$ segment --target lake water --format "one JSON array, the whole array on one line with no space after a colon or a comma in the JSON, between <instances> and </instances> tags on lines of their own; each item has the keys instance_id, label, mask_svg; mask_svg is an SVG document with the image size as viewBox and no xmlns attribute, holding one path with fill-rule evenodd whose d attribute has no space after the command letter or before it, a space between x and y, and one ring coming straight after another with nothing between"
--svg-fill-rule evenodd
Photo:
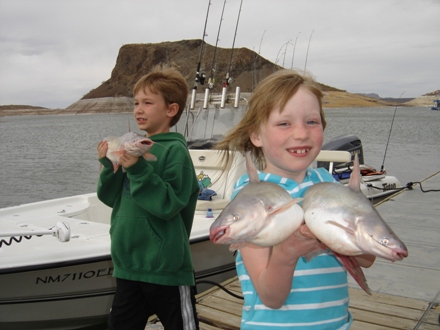
<instances>
[{"instance_id":1,"label":"lake water","mask_svg":"<svg viewBox=\"0 0 440 330\"><path fill-rule=\"evenodd\" d=\"M136 127L131 114L102 114L96 115L19 116L13 117L0 117L0 137L1 173L0 208L32 202L86 193L95 192L100 169L96 149L98 142L107 136L114 135L118 136L128 132L128 121L132 129ZM440 112L430 110L426 107L396 108L363 108L329 109L325 110L328 125L325 134L325 141L342 134L354 134L362 140L365 163L374 166L377 170L381 167L392 122L395 114L385 161L385 167L389 175L397 176L403 185L411 181L419 181L440 170ZM227 119L235 123L239 116ZM224 124L221 131L225 132L229 124ZM221 112L220 117L216 118L215 122L222 122ZM182 116L181 124L185 123Z\"/></svg>"}]
</instances>

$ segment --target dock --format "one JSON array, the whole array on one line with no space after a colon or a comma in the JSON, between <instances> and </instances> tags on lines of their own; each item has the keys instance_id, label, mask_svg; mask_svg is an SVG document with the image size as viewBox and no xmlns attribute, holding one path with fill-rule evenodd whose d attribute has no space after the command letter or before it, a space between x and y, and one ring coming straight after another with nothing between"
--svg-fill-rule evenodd
<instances>
[{"instance_id":1,"label":"dock","mask_svg":"<svg viewBox=\"0 0 440 330\"><path fill-rule=\"evenodd\" d=\"M376 205L377 210L408 248L409 256L402 261L393 263L378 258L370 269L363 269L373 295L368 295L361 290L353 279L349 276L350 310L354 318L351 330L379 330L392 329L439 330L440 304L440 191L440 170L416 184L411 189L405 189ZM216 287L197 295L197 309L201 330L234 330L240 328L243 301ZM235 277L221 284L227 289L238 296L242 295L239 280Z\"/></svg>"}]
</instances>

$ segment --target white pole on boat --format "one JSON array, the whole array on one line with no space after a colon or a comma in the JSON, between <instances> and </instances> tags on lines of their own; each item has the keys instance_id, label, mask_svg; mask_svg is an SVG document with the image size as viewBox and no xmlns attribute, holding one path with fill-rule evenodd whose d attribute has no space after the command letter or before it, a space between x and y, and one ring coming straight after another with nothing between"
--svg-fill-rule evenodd
<instances>
[{"instance_id":1,"label":"white pole on boat","mask_svg":"<svg viewBox=\"0 0 440 330\"><path fill-rule=\"evenodd\" d=\"M48 230L31 230L27 231L5 232L0 232L0 237L7 237L28 236L36 236L51 235L57 237L60 242L66 242L70 241L71 233L69 224L65 222L57 222L56 226Z\"/></svg>"}]
</instances>

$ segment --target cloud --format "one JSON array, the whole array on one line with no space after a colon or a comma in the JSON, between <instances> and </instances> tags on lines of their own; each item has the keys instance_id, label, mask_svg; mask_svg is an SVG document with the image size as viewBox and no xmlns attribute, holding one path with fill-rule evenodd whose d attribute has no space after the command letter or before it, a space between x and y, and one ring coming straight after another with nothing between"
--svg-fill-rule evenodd
<instances>
[{"instance_id":1,"label":"cloud","mask_svg":"<svg viewBox=\"0 0 440 330\"><path fill-rule=\"evenodd\" d=\"M235 38L235 47L246 47L260 53L264 57L288 68L293 67L303 69L307 61L307 67L320 82L351 92L374 92L384 97L398 97L404 89L406 97L414 97L439 89L436 72L440 72L440 62L437 58L440 51L438 32L440 28L438 17L440 2L433 0L381 0L361 1L338 0L328 1L309 0L289 1L244 0L237 29L240 0L227 0L217 46L231 49ZM66 107L109 78L121 46L130 43L151 43L189 39L202 39L209 0L164 0L160 2L139 0L38 0L0 0L0 104L26 104L53 107ZM215 46L224 0L211 0L205 40Z\"/></svg>"}]
</instances>

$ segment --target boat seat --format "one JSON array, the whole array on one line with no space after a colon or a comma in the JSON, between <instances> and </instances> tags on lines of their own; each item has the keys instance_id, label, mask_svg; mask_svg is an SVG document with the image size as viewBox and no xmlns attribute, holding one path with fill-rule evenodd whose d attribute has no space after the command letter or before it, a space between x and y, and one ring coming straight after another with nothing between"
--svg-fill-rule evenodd
<instances>
[{"instance_id":1,"label":"boat seat","mask_svg":"<svg viewBox=\"0 0 440 330\"><path fill-rule=\"evenodd\" d=\"M328 170L331 174L333 171L333 164L336 162L350 162L351 160L351 156L350 152L341 150L321 150L317 157L316 157L315 161L324 162L329 162L329 168Z\"/></svg>"},{"instance_id":2,"label":"boat seat","mask_svg":"<svg viewBox=\"0 0 440 330\"><path fill-rule=\"evenodd\" d=\"M221 210L229 203L233 190L234 184L242 175L246 173L245 158L240 154L238 152L231 167L231 170L223 174L219 181L219 178L222 172L222 169L220 165L221 154L218 150L200 149L190 149L190 153L195 169L199 184L203 188L212 190L217 194L210 200L198 200L197 203L196 210L201 211L205 211L210 208L213 210Z\"/></svg>"}]
</instances>

